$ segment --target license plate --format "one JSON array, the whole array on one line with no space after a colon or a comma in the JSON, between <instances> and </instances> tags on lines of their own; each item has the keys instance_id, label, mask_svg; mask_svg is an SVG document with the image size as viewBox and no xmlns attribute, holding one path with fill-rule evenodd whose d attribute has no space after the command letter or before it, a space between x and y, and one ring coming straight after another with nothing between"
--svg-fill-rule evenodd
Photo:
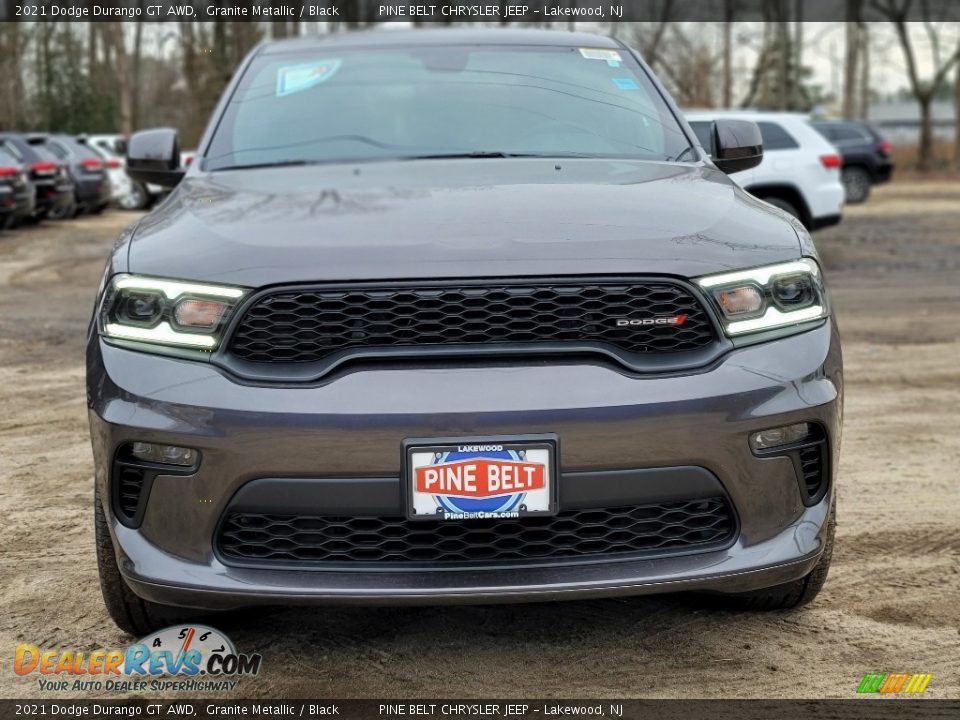
<instances>
[{"instance_id":1,"label":"license plate","mask_svg":"<svg viewBox=\"0 0 960 720\"><path fill-rule=\"evenodd\" d=\"M532 515L550 515L556 513L556 475L557 439L554 434L521 437L444 439L418 439L405 441L404 483L406 490L408 517L413 520L434 520L509 519Z\"/></svg>"}]
</instances>

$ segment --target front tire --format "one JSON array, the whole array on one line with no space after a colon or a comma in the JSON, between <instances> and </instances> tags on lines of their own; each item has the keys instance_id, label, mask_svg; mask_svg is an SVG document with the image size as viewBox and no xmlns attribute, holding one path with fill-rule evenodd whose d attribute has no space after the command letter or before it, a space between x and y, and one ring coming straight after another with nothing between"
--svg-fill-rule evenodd
<instances>
[{"instance_id":1,"label":"front tire","mask_svg":"<svg viewBox=\"0 0 960 720\"><path fill-rule=\"evenodd\" d=\"M761 199L769 204L782 210L802 222L802 218L799 210L791 203L778 197L762 197Z\"/></svg>"},{"instance_id":2,"label":"front tire","mask_svg":"<svg viewBox=\"0 0 960 720\"><path fill-rule=\"evenodd\" d=\"M869 174L863 168L857 167L849 167L842 170L842 181L845 192L845 202L849 204L857 204L865 202L868 198L871 190L872 182Z\"/></svg>"},{"instance_id":3,"label":"front tire","mask_svg":"<svg viewBox=\"0 0 960 720\"><path fill-rule=\"evenodd\" d=\"M99 490L95 490L94 503L94 520L97 558L101 590L108 614L119 628L136 637L140 637L165 627L194 619L200 615L200 611L154 603L143 599L133 593L121 576L100 495Z\"/></svg>"},{"instance_id":4,"label":"front tire","mask_svg":"<svg viewBox=\"0 0 960 720\"><path fill-rule=\"evenodd\" d=\"M52 208L47 212L46 217L47 219L56 220L64 220L73 218L77 212L77 208L74 202L71 201L70 203Z\"/></svg>"},{"instance_id":5,"label":"front tire","mask_svg":"<svg viewBox=\"0 0 960 720\"><path fill-rule=\"evenodd\" d=\"M831 565L836 525L836 508L835 503L830 512L825 532L824 549L816 565L806 576L794 581L749 592L732 594L720 596L720 604L729 609L756 611L794 609L810 603L817 596L824 585Z\"/></svg>"},{"instance_id":6,"label":"front tire","mask_svg":"<svg viewBox=\"0 0 960 720\"><path fill-rule=\"evenodd\" d=\"M132 183L130 191L121 196L118 202L120 207L125 210L145 210L149 203L149 195L144 186L139 183Z\"/></svg>"}]
</instances>

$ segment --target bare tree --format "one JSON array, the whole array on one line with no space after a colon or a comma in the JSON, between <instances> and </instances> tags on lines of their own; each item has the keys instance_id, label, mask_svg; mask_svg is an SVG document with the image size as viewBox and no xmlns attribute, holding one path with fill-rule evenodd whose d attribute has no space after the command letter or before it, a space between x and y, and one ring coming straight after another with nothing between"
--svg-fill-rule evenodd
<instances>
[{"instance_id":1,"label":"bare tree","mask_svg":"<svg viewBox=\"0 0 960 720\"><path fill-rule=\"evenodd\" d=\"M10 128L22 126L26 121L25 92L23 78L22 56L25 51L29 38L27 25L17 22L2 22L0 26L0 77L6 78L0 84L0 127Z\"/></svg>"},{"instance_id":2,"label":"bare tree","mask_svg":"<svg viewBox=\"0 0 960 720\"><path fill-rule=\"evenodd\" d=\"M113 53L115 70L114 77L116 84L119 106L119 128L122 133L130 134L133 129L132 97L128 57L124 36L124 23L120 21L103 22L105 38Z\"/></svg>"},{"instance_id":3,"label":"bare tree","mask_svg":"<svg viewBox=\"0 0 960 720\"><path fill-rule=\"evenodd\" d=\"M920 134L918 148L918 169L929 170L933 162L932 102L953 66L960 60L960 44L945 60L941 56L939 33L935 25L934 9L926 2L922 2L914 13L914 0L874 0L874 7L894 26L905 60L911 92L918 104L920 112ZM931 47L933 74L929 79L921 78L910 29L907 19L911 14L920 16Z\"/></svg>"},{"instance_id":4,"label":"bare tree","mask_svg":"<svg viewBox=\"0 0 960 720\"><path fill-rule=\"evenodd\" d=\"M661 52L658 57L661 61L660 73L664 81L680 105L688 107L713 107L717 104L716 89L718 85L717 78L717 55L708 38L697 25L695 32L687 33L684 23L675 23L669 29Z\"/></svg>"},{"instance_id":5,"label":"bare tree","mask_svg":"<svg viewBox=\"0 0 960 720\"><path fill-rule=\"evenodd\" d=\"M671 19L674 7L673 0L651 0L651 4L658 18L657 22L630 23L632 44L638 49L651 69L656 72L660 63L661 45L668 30L672 24ZM613 24L616 29L620 24Z\"/></svg>"}]
</instances>

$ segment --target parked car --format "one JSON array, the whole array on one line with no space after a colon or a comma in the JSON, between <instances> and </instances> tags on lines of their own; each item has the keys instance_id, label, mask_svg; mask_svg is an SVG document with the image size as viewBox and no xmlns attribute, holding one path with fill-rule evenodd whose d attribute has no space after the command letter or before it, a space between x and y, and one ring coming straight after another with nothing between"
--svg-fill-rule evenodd
<instances>
[{"instance_id":1,"label":"parked car","mask_svg":"<svg viewBox=\"0 0 960 720\"><path fill-rule=\"evenodd\" d=\"M17 158L0 146L0 230L13 227L34 214L36 188L30 183L27 170Z\"/></svg>"},{"instance_id":2,"label":"parked car","mask_svg":"<svg viewBox=\"0 0 960 720\"><path fill-rule=\"evenodd\" d=\"M123 161L119 158L112 155L104 148L93 143L87 135L80 135L75 138L79 143L84 144L98 155L103 162L110 188L110 202L122 207L125 199L131 195L132 182L126 173Z\"/></svg>"},{"instance_id":3,"label":"parked car","mask_svg":"<svg viewBox=\"0 0 960 720\"><path fill-rule=\"evenodd\" d=\"M176 130L161 128L131 135L126 163L133 179L175 187L167 202L121 233L106 266L87 345L87 394L95 470L94 524L102 591L109 613L121 628L139 635L208 610L275 604L511 602L699 590L727 593L728 602L755 609L793 607L811 601L825 581L831 557L842 394L841 350L816 249L801 223L743 191L724 174L748 171L764 157L760 129L746 120L719 118L709 128L712 161L645 62L620 41L584 33L458 29L334 35L260 44L233 75L189 168L182 168Z\"/></svg>"},{"instance_id":4,"label":"parked car","mask_svg":"<svg viewBox=\"0 0 960 720\"><path fill-rule=\"evenodd\" d=\"M35 222L49 216L55 218L60 217L71 210L74 202L74 187L66 167L46 146L46 137L42 135L10 133L0 133L0 146L26 168L29 182L34 188L35 202L32 214L24 217L25 221Z\"/></svg>"},{"instance_id":5,"label":"parked car","mask_svg":"<svg viewBox=\"0 0 960 720\"><path fill-rule=\"evenodd\" d=\"M730 176L742 187L755 196L798 218L810 232L841 222L844 191L840 176L841 157L836 148L812 127L807 117L799 114L771 112L737 111L711 111L686 112L686 117L702 143L709 151L710 123L717 118L738 118L756 122L763 136L764 158L759 166Z\"/></svg>"},{"instance_id":6,"label":"parked car","mask_svg":"<svg viewBox=\"0 0 960 720\"><path fill-rule=\"evenodd\" d=\"M894 166L890 154L892 146L873 126L866 122L823 121L813 123L814 128L838 148L842 157L842 180L845 190L846 203L863 203L869 196L872 185L886 183L891 179Z\"/></svg>"},{"instance_id":7,"label":"parked car","mask_svg":"<svg viewBox=\"0 0 960 720\"><path fill-rule=\"evenodd\" d=\"M166 193L165 189L156 185L139 183L130 179L126 172L125 163L127 140L125 136L117 134L94 134L85 136L81 139L105 159L112 188L112 199L119 207L129 210L142 210L149 207Z\"/></svg>"},{"instance_id":8,"label":"parked car","mask_svg":"<svg viewBox=\"0 0 960 720\"><path fill-rule=\"evenodd\" d=\"M67 166L74 183L75 193L74 214L86 213L97 214L103 211L109 203L111 189L104 161L101 156L85 144L77 141L73 136L59 135L49 135L47 142L49 148Z\"/></svg>"}]
</instances>

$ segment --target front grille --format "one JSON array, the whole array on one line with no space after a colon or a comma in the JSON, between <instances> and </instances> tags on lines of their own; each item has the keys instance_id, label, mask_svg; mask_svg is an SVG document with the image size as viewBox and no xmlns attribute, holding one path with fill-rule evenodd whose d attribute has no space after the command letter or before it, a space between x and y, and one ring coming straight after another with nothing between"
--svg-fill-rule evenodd
<instances>
[{"instance_id":1,"label":"front grille","mask_svg":"<svg viewBox=\"0 0 960 720\"><path fill-rule=\"evenodd\" d=\"M405 287L278 290L258 298L245 312L234 331L229 346L231 354L243 360L258 363L303 363L319 361L334 353L348 349L429 346L553 343L605 344L630 353L680 353L704 348L716 340L714 329L701 303L683 286L666 281L611 281L579 282L537 283L508 282ZM617 326L617 319L634 321L633 325ZM667 321L682 316L682 321L673 325Z\"/></svg>"},{"instance_id":2,"label":"front grille","mask_svg":"<svg viewBox=\"0 0 960 720\"><path fill-rule=\"evenodd\" d=\"M724 545L732 539L736 522L725 498L702 499L637 506L564 511L555 516L530 516L512 520L410 521L401 517L352 517L229 513L222 523L216 540L222 560L276 564L312 564L361 563L397 566L422 563L479 564L532 560L583 559L708 549Z\"/></svg>"}]
</instances>

